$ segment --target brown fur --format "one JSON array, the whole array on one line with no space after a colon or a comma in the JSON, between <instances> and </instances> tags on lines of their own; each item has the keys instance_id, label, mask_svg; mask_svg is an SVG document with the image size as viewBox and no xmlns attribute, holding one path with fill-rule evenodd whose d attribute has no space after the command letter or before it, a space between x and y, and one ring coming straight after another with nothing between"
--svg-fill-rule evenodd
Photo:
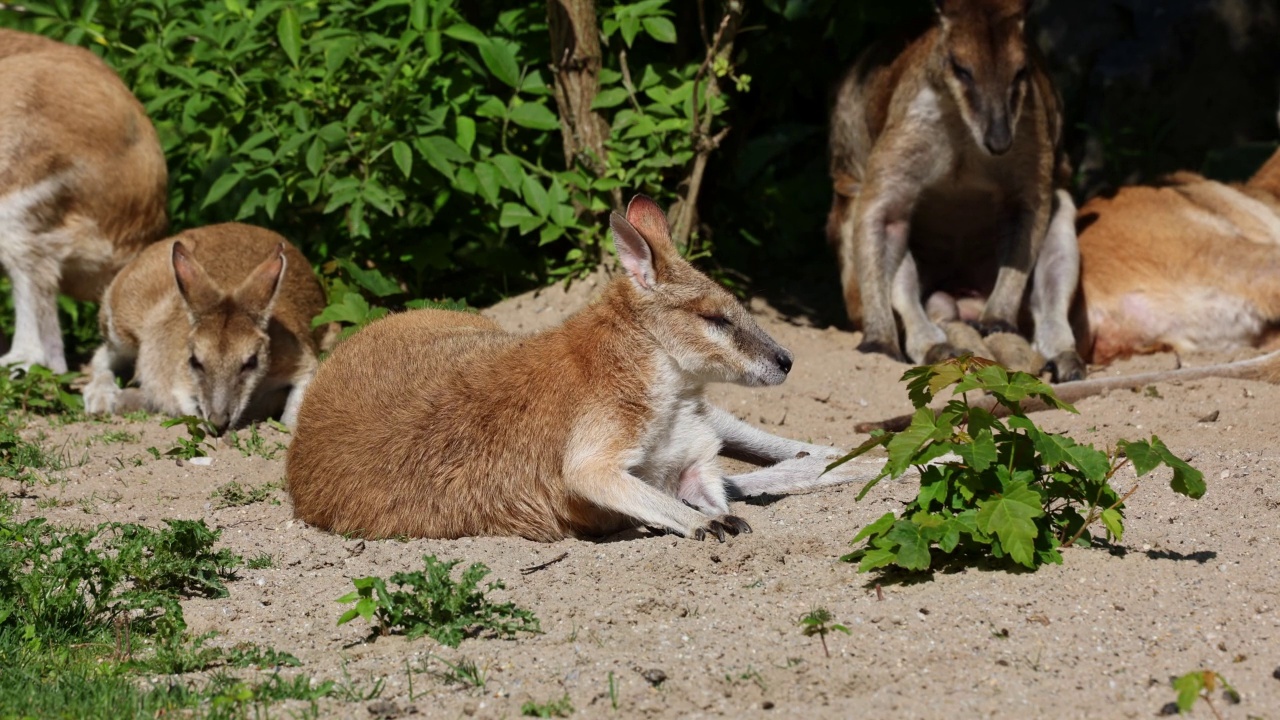
<instances>
[{"instance_id":1,"label":"brown fur","mask_svg":"<svg viewBox=\"0 0 1280 720\"><path fill-rule=\"evenodd\" d=\"M115 372L133 363L137 381L152 410L174 415L199 413L221 430L244 418L260 418L283 412L290 423L316 365L321 336L328 328L312 330L310 321L323 310L326 298L305 257L280 235L258 227L229 223L190 230L148 247L114 279L104 297L99 319L105 343L94 358L94 374L86 391L86 406L92 413L113 411Z\"/></svg>"},{"instance_id":2,"label":"brown fur","mask_svg":"<svg viewBox=\"0 0 1280 720\"><path fill-rule=\"evenodd\" d=\"M1115 196L1094 198L1081 209L1078 222L1081 259L1080 304L1076 319L1083 354L1100 364L1132 354L1167 350L1224 349L1263 345L1272 340L1280 320L1280 154L1278 150L1247 184L1229 186L1191 173L1178 173L1157 186L1123 187Z\"/></svg>"},{"instance_id":3,"label":"brown fur","mask_svg":"<svg viewBox=\"0 0 1280 720\"><path fill-rule=\"evenodd\" d=\"M0 138L0 258L13 279L19 312L14 348L22 361L66 366L57 329L55 295L58 290L81 300L97 301L110 279L145 245L162 237L166 227L167 170L156 133L140 104L108 66L90 52L33 35L0 29ZM12 203L20 191L40 192L22 207L19 218L4 218L6 198ZM25 307L27 287L34 306L24 318ZM38 335L43 353L31 338Z\"/></svg>"},{"instance_id":4,"label":"brown fur","mask_svg":"<svg viewBox=\"0 0 1280 720\"><path fill-rule=\"evenodd\" d=\"M381 537L398 535L444 538L479 535L515 535L542 541L604 534L641 523L696 537L749 528L727 513L724 480L714 462L722 442L711 429L717 412L701 398L705 384L714 380L765 385L783 381L791 357L761 330L735 299L685 262L671 243L666 221L652 202L638 197L612 224L625 274L613 280L598 300L559 327L529 336L508 333L479 316L434 310L407 312L377 321L340 345L320 368L302 406L288 459L288 488L298 518L331 531ZM750 428L742 433L774 441L787 442Z\"/></svg>"},{"instance_id":5,"label":"brown fur","mask_svg":"<svg viewBox=\"0 0 1280 720\"><path fill-rule=\"evenodd\" d=\"M842 82L832 116L831 171L835 192L827 226L828 238L838 250L848 316L865 331L862 349L902 358L894 312L902 319L907 356L916 361L953 353L943 330L928 321L920 299L935 289L986 289L991 296L980 322L989 331L1015 327L1031 271L1068 279L1067 286L1048 277L1031 293L1037 316L1036 349L1081 373L1067 317L1075 276L1074 236L1049 232L1055 185L1065 179L1060 148L1061 105L1038 55L1025 39L1023 0L951 0L939 3L938 22L907 41L884 43L867 51ZM1074 211L1064 193L1058 212L1069 217Z\"/></svg>"}]
</instances>

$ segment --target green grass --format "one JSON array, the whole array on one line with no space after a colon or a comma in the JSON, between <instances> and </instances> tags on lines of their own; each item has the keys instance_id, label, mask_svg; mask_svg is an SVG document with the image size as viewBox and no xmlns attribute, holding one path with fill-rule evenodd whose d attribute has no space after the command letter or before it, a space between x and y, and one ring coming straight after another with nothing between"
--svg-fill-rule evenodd
<instances>
[{"instance_id":1,"label":"green grass","mask_svg":"<svg viewBox=\"0 0 1280 720\"><path fill-rule=\"evenodd\" d=\"M562 718L572 716L574 709L567 693L560 699L539 704L532 701L525 702L520 709L523 716L543 718Z\"/></svg>"},{"instance_id":2,"label":"green grass","mask_svg":"<svg viewBox=\"0 0 1280 720\"><path fill-rule=\"evenodd\" d=\"M231 481L218 487L210 494L210 498L216 501L214 509L243 506L264 501L271 497L274 491L283 487L280 481L266 483L256 486L241 485L238 481Z\"/></svg>"}]
</instances>

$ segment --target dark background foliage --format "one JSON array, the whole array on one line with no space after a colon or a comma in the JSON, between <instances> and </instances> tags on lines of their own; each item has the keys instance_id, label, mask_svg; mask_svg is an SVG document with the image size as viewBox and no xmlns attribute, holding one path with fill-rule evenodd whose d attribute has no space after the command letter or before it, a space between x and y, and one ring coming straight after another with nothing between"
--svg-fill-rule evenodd
<instances>
[{"instance_id":1,"label":"dark background foliage","mask_svg":"<svg viewBox=\"0 0 1280 720\"><path fill-rule=\"evenodd\" d=\"M89 47L109 60L143 101L161 132L172 175L173 228L239 219L275 228L299 244L328 278L338 317L358 324L370 303L395 306L416 297L454 297L476 305L594 267L609 249L599 220L627 194L644 191L668 206L694 198L697 211L685 252L730 285L763 293L783 308L838 323L840 294L821 230L831 197L826 172L826 126L830 90L861 49L893 28L933 12L930 0L653 0L596 2L603 58L596 110L608 125L607 158L565 158L544 0L86 0L0 4L0 23ZM1068 107L1067 141L1080 198L1177 169L1201 170L1223 179L1243 178L1275 147L1280 61L1280 8L1274 0L1099 0L1086 3L1038 0L1032 4L1033 34L1047 56ZM732 8L742 12L726 47L712 43L717 23ZM700 147L708 157L701 192L689 193L687 184ZM704 149L699 138L716 134L719 143ZM706 135L692 129L710 114Z\"/></svg>"}]
</instances>

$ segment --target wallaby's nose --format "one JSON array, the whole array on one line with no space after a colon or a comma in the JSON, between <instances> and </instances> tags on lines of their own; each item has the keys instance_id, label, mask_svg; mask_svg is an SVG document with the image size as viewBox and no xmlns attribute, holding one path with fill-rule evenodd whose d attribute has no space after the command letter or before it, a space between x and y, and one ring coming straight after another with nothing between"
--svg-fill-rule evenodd
<instances>
[{"instance_id":1,"label":"wallaby's nose","mask_svg":"<svg viewBox=\"0 0 1280 720\"><path fill-rule=\"evenodd\" d=\"M776 358L776 362L778 366L784 374L789 373L793 366L793 359L789 352L785 351L780 351Z\"/></svg>"},{"instance_id":2,"label":"wallaby's nose","mask_svg":"<svg viewBox=\"0 0 1280 720\"><path fill-rule=\"evenodd\" d=\"M1010 124L1007 118L993 120L984 135L984 145L991 154L998 156L1008 152L1012 145L1013 137Z\"/></svg>"},{"instance_id":3,"label":"wallaby's nose","mask_svg":"<svg viewBox=\"0 0 1280 720\"><path fill-rule=\"evenodd\" d=\"M220 437L224 435L230 423L230 419L228 413L218 413L216 414L211 414L208 418L209 423L212 425L216 436Z\"/></svg>"}]
</instances>

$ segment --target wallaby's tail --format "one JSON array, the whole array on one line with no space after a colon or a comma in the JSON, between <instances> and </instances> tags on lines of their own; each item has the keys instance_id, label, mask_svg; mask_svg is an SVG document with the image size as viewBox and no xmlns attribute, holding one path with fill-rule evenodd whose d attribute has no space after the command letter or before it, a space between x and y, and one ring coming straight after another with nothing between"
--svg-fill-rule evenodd
<instances>
[{"instance_id":1,"label":"wallaby's tail","mask_svg":"<svg viewBox=\"0 0 1280 720\"><path fill-rule=\"evenodd\" d=\"M1059 400L1071 403L1113 390L1142 388L1149 385L1174 381L1188 381L1211 377L1258 380L1280 385L1280 349L1251 359L1200 367L1143 373L1132 375L1089 379L1052 385ZM913 415L907 414L877 421L860 423L854 427L857 432L864 433L877 429L900 431L909 426ZM1002 417L1008 414L1007 409L997 404L993 397L986 397L973 404ZM1024 412L1034 412L1046 409L1048 405L1037 399L1027 399L1020 404Z\"/></svg>"}]
</instances>

